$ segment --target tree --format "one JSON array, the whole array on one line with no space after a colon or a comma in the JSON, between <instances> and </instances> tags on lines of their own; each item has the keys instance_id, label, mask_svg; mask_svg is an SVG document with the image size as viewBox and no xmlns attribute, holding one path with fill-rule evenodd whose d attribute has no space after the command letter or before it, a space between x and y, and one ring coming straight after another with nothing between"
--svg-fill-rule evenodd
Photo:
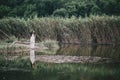
<instances>
[{"instance_id":1,"label":"tree","mask_svg":"<svg viewBox=\"0 0 120 80\"><path fill-rule=\"evenodd\" d=\"M97 15L101 15L102 13L101 14L101 9L96 5L94 5L91 9L91 14Z\"/></svg>"},{"instance_id":2,"label":"tree","mask_svg":"<svg viewBox=\"0 0 120 80\"><path fill-rule=\"evenodd\" d=\"M10 13L11 8L7 6L1 5L0 8L0 18L2 18L6 16L8 16L9 11Z\"/></svg>"},{"instance_id":3,"label":"tree","mask_svg":"<svg viewBox=\"0 0 120 80\"><path fill-rule=\"evenodd\" d=\"M76 15L77 11L77 4L78 6L77 2L73 1L71 2L67 2L65 5L65 7L69 15L70 18L72 15L75 15L76 17L77 13Z\"/></svg>"},{"instance_id":4,"label":"tree","mask_svg":"<svg viewBox=\"0 0 120 80\"><path fill-rule=\"evenodd\" d=\"M29 6L28 4L24 13L24 17L35 17L33 16L37 15L36 5L35 4L31 5L33 4L29 4Z\"/></svg>"},{"instance_id":5,"label":"tree","mask_svg":"<svg viewBox=\"0 0 120 80\"><path fill-rule=\"evenodd\" d=\"M53 13L54 16L67 17L68 17L68 13L66 9L64 8L59 8L61 9L56 9Z\"/></svg>"},{"instance_id":6,"label":"tree","mask_svg":"<svg viewBox=\"0 0 120 80\"><path fill-rule=\"evenodd\" d=\"M115 15L120 15L120 0L1 0L0 3L0 18L7 17L28 17L36 15L39 17L44 16L49 16L54 14L55 15L59 15L66 16L66 15L70 17L73 15L73 16L77 16L77 17L81 16L83 17L87 15L88 17L91 14L102 15L100 14ZM66 12L63 12L64 11Z\"/></svg>"}]
</instances>

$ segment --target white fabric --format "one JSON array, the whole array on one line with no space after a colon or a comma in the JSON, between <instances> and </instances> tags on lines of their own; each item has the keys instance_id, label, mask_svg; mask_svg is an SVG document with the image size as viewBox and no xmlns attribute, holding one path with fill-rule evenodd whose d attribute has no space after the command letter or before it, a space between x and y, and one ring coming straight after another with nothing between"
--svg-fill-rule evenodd
<instances>
[{"instance_id":1,"label":"white fabric","mask_svg":"<svg viewBox=\"0 0 120 80\"><path fill-rule=\"evenodd\" d=\"M30 39L30 48L34 49L35 47L35 35L33 33Z\"/></svg>"},{"instance_id":2,"label":"white fabric","mask_svg":"<svg viewBox=\"0 0 120 80\"><path fill-rule=\"evenodd\" d=\"M33 65L35 61L35 52L32 48L30 51L30 60Z\"/></svg>"}]
</instances>

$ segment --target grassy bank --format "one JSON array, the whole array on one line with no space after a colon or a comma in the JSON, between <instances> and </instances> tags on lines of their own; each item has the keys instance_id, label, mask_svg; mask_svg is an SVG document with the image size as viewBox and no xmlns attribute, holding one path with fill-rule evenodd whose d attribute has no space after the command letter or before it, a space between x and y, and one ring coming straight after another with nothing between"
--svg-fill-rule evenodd
<instances>
[{"instance_id":1,"label":"grassy bank","mask_svg":"<svg viewBox=\"0 0 120 80\"><path fill-rule=\"evenodd\" d=\"M26 20L22 18L23 19L17 18L5 18L0 20L0 39L6 39L10 40L15 38L19 39L26 38L24 39L29 39L29 38L33 29L34 30L36 31L37 41L40 41L48 39L56 40L65 43L91 43L106 44L117 43L117 45L120 41L120 16L89 16L91 17L83 18L74 18L76 17L68 18L60 18L50 17L38 18L36 17L32 19L28 19Z\"/></svg>"}]
</instances>

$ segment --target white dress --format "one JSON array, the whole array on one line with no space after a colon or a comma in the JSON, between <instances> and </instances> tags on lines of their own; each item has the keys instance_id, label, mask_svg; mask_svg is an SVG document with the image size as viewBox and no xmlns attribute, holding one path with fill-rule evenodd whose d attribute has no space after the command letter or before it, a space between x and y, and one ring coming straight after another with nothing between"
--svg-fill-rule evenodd
<instances>
[{"instance_id":1,"label":"white dress","mask_svg":"<svg viewBox=\"0 0 120 80\"><path fill-rule=\"evenodd\" d=\"M34 52L35 44L35 37L34 33L33 33L30 39L30 60L33 65L35 61L35 50Z\"/></svg>"},{"instance_id":2,"label":"white dress","mask_svg":"<svg viewBox=\"0 0 120 80\"><path fill-rule=\"evenodd\" d=\"M33 33L30 39L30 48L33 49L35 48L35 35Z\"/></svg>"}]
</instances>

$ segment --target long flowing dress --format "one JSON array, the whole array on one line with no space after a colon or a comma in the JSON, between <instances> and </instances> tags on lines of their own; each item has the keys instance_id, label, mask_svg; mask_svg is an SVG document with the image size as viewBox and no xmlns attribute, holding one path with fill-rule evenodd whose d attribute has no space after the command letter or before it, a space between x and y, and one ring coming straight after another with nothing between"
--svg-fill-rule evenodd
<instances>
[{"instance_id":1,"label":"long flowing dress","mask_svg":"<svg viewBox=\"0 0 120 80\"><path fill-rule=\"evenodd\" d=\"M30 60L33 65L35 61L35 50L34 52L35 46L35 37L34 33L33 33L30 39Z\"/></svg>"},{"instance_id":2,"label":"long flowing dress","mask_svg":"<svg viewBox=\"0 0 120 80\"><path fill-rule=\"evenodd\" d=\"M30 48L33 49L35 48L35 37L34 33L33 33L30 39Z\"/></svg>"}]
</instances>

